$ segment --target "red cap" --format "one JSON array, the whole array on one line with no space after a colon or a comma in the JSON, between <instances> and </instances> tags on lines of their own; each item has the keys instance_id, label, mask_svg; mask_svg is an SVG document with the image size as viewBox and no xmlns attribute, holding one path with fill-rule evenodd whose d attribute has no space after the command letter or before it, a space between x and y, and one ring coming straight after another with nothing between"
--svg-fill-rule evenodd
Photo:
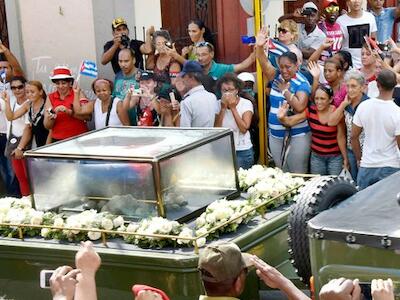
<instances>
[{"instance_id":1,"label":"red cap","mask_svg":"<svg viewBox=\"0 0 400 300\"><path fill-rule=\"evenodd\" d=\"M149 286L145 285L141 285L137 284L132 286L132 291L135 296L138 296L139 292L142 291L152 291L157 293L161 296L163 300L170 300L170 299L162 290Z\"/></svg>"},{"instance_id":2,"label":"red cap","mask_svg":"<svg viewBox=\"0 0 400 300\"><path fill-rule=\"evenodd\" d=\"M336 4L334 5L339 6L339 4L337 0L323 0L322 6L323 8L324 9L332 4Z\"/></svg>"}]
</instances>

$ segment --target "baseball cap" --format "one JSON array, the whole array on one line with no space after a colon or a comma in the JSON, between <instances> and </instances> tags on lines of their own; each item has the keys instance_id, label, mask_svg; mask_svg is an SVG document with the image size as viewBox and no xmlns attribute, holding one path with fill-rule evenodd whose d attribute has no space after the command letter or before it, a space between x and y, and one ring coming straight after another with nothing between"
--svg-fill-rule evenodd
<instances>
[{"instance_id":1,"label":"baseball cap","mask_svg":"<svg viewBox=\"0 0 400 300\"><path fill-rule=\"evenodd\" d=\"M199 62L195 61L193 61L187 60L183 65L182 71L180 72L179 76L181 77L188 73L202 73L203 71L202 67Z\"/></svg>"},{"instance_id":2,"label":"baseball cap","mask_svg":"<svg viewBox=\"0 0 400 300\"><path fill-rule=\"evenodd\" d=\"M329 6L333 4L337 6L339 6L339 4L337 0L323 0L322 5L323 9L324 9Z\"/></svg>"},{"instance_id":3,"label":"baseball cap","mask_svg":"<svg viewBox=\"0 0 400 300\"><path fill-rule=\"evenodd\" d=\"M254 83L255 83L255 78L253 74L248 72L243 72L241 73L237 76L238 78L239 79L243 81L243 82L250 81Z\"/></svg>"},{"instance_id":4,"label":"baseball cap","mask_svg":"<svg viewBox=\"0 0 400 300\"><path fill-rule=\"evenodd\" d=\"M151 71L150 71L145 70L140 73L139 80L147 80L154 79L154 77L155 77L153 72Z\"/></svg>"},{"instance_id":5,"label":"baseball cap","mask_svg":"<svg viewBox=\"0 0 400 300\"><path fill-rule=\"evenodd\" d=\"M120 26L123 25L127 26L127 23L125 19L121 17L119 17L115 18L112 22L112 28L115 29Z\"/></svg>"},{"instance_id":6,"label":"baseball cap","mask_svg":"<svg viewBox=\"0 0 400 300\"><path fill-rule=\"evenodd\" d=\"M145 285L141 285L137 284L132 286L132 291L136 298L137 295L138 297L139 292L142 291L151 291L155 292L159 294L163 300L170 300L170 299L166 294L166 293L159 289L149 286Z\"/></svg>"},{"instance_id":7,"label":"baseball cap","mask_svg":"<svg viewBox=\"0 0 400 300\"><path fill-rule=\"evenodd\" d=\"M318 8L315 3L314 3L310 1L311 2L306 2L303 6L302 8L303 10L308 9L315 9L313 10L318 11Z\"/></svg>"},{"instance_id":8,"label":"baseball cap","mask_svg":"<svg viewBox=\"0 0 400 300\"><path fill-rule=\"evenodd\" d=\"M252 255L246 253L242 253L237 245L233 243L222 242L212 244L203 249L199 256L198 268L201 272L201 276L203 281L216 283L225 281L231 279L235 279L243 269L250 267L252 265L251 260Z\"/></svg>"},{"instance_id":9,"label":"baseball cap","mask_svg":"<svg viewBox=\"0 0 400 300\"><path fill-rule=\"evenodd\" d=\"M73 79L72 73L70 69L68 67L64 66L58 66L54 68L51 75L50 76L50 80L54 81L54 80Z\"/></svg>"}]
</instances>

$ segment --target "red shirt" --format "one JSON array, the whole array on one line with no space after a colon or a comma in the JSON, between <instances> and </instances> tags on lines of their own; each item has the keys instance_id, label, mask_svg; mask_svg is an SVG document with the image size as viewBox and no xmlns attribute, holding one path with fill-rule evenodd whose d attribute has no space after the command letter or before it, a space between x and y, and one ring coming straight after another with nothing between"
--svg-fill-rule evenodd
<instances>
[{"instance_id":1,"label":"red shirt","mask_svg":"<svg viewBox=\"0 0 400 300\"><path fill-rule=\"evenodd\" d=\"M326 59L330 57L337 52L342 49L342 43L344 35L339 24L335 22L334 24L324 21L319 24L320 29L325 33L327 38L329 38L333 39L333 45L328 49L323 51L321 55L321 60L325 61Z\"/></svg>"},{"instance_id":2,"label":"red shirt","mask_svg":"<svg viewBox=\"0 0 400 300\"><path fill-rule=\"evenodd\" d=\"M329 126L320 122L317 111L315 105L311 105L310 107L306 108L306 115L311 129L312 137L311 150L320 155L336 155L340 154L340 151L337 140L337 126Z\"/></svg>"},{"instance_id":3,"label":"red shirt","mask_svg":"<svg viewBox=\"0 0 400 300\"><path fill-rule=\"evenodd\" d=\"M52 138L59 140L66 139L83 133L88 131L85 121L77 119L63 112L58 112L52 130ZM74 91L71 89L69 94L61 101L58 90L50 94L49 93L49 97L53 110L58 106L62 105L69 109L73 109Z\"/></svg>"}]
</instances>

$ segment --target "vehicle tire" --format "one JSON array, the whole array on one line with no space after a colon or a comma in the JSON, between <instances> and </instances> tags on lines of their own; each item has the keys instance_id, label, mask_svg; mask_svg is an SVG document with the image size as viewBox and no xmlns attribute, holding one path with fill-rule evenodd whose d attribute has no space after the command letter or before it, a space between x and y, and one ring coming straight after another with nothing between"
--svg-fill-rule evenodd
<instances>
[{"instance_id":1,"label":"vehicle tire","mask_svg":"<svg viewBox=\"0 0 400 300\"><path fill-rule=\"evenodd\" d=\"M311 276L311 267L309 253L309 244L307 226L308 221L323 211L332 207L356 193L357 189L353 181L340 177L321 176L310 179L299 191L299 194L295 196L288 221L289 247L289 252L293 266L295 267L297 273L301 278L304 283L309 284L309 280Z\"/></svg>"}]
</instances>

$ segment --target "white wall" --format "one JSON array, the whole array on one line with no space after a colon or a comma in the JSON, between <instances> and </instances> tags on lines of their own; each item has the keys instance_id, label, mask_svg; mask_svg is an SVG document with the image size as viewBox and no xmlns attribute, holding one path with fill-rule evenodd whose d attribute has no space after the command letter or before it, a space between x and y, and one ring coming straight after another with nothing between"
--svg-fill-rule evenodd
<instances>
[{"instance_id":1,"label":"white wall","mask_svg":"<svg viewBox=\"0 0 400 300\"><path fill-rule=\"evenodd\" d=\"M161 26L161 9L159 0L47 0L6 0L6 10L10 41L10 48L20 61L29 79L36 79L42 81L49 91L52 87L49 78L50 73L56 65L67 64L75 73L83 59L97 60L100 75L113 80L114 74L110 64L102 66L100 62L105 42L112 39L111 23L114 18L120 16L126 19L131 32L129 36L134 37L134 25L138 28L147 27L154 23L157 28ZM90 83L93 79L82 76L81 81L82 86L86 91L90 90ZM142 39L141 28L138 32L138 38Z\"/></svg>"}]
</instances>

